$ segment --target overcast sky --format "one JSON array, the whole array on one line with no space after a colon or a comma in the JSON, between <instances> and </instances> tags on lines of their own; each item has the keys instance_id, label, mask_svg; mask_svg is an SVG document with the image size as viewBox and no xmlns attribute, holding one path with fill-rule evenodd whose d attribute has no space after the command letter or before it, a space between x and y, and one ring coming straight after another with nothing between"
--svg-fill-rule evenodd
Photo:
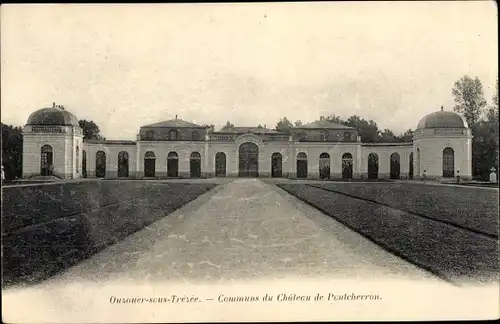
<instances>
[{"instance_id":1,"label":"overcast sky","mask_svg":"<svg viewBox=\"0 0 500 324\"><path fill-rule=\"evenodd\" d=\"M349 2L305 3L106 5L1 5L1 121L8 124L24 125L31 112L56 102L63 105L80 119L94 120L108 139L134 139L140 126L174 118L176 114L182 119L200 124L222 125L228 120L239 126L267 125L272 128L281 117L309 122L332 112L343 117L355 114L376 121L380 127L400 132L415 127L420 118L444 105L446 110L453 110L451 90L454 82L464 75L478 76L483 83L486 99L490 102L498 72L497 7L493 1L455 2L428 2L414 3Z\"/></svg>"}]
</instances>

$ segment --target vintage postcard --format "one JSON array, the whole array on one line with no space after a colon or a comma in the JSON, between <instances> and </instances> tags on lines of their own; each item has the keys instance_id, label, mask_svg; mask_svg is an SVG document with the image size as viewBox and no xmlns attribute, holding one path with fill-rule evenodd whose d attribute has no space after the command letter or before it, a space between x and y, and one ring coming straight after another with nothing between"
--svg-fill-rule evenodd
<instances>
[{"instance_id":1,"label":"vintage postcard","mask_svg":"<svg viewBox=\"0 0 500 324\"><path fill-rule=\"evenodd\" d=\"M2 235L2 320L7 323L128 323L454 320L499 318L499 142L497 6L493 1L351 2L270 3L102 4L1 5Z\"/></svg>"}]
</instances>

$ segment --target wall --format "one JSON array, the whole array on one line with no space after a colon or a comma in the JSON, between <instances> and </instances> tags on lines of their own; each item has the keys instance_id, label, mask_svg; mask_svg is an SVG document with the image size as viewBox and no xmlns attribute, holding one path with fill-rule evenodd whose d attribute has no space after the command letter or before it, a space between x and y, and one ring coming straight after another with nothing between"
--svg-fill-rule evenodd
<instances>
[{"instance_id":1,"label":"wall","mask_svg":"<svg viewBox=\"0 0 500 324\"><path fill-rule=\"evenodd\" d=\"M23 134L23 178L41 175L41 149L43 145L50 145L53 150L53 165L54 167L53 174L61 178L72 178L71 166L72 160L68 158L68 147L71 147L72 136L67 134L33 134Z\"/></svg>"},{"instance_id":2,"label":"wall","mask_svg":"<svg viewBox=\"0 0 500 324\"><path fill-rule=\"evenodd\" d=\"M136 177L136 155L137 149L135 144L98 144L83 142L83 148L86 152L87 162L87 177L96 177L96 155L98 151L104 151L106 155L106 178L114 178L118 177L118 154L122 151L128 152L129 158L129 177Z\"/></svg>"},{"instance_id":3,"label":"wall","mask_svg":"<svg viewBox=\"0 0 500 324\"><path fill-rule=\"evenodd\" d=\"M106 170L106 177L117 177L117 169L118 153L123 150L129 152L129 177L144 177L144 157L146 152L151 151L155 153L155 178L167 178L167 156L169 152L177 152L179 159L178 169L180 178L190 178L190 155L194 152L200 153L202 177L215 177L215 157L218 152L223 152L226 156L226 177L238 177L239 169L239 146L245 142L253 142L259 146L259 177L271 177L272 168L271 159L273 153L280 153L282 157L282 174L284 178L295 178L297 174L297 155L301 152L306 153L308 158L308 179L319 179L319 155L327 152L330 156L330 178L342 178L342 155L349 152L353 157L353 178L367 177L368 167L368 155L375 152L379 157L379 178L390 178L390 154L397 152L400 156L400 175L404 178L408 177L410 153L413 149L411 143L375 145L362 144L358 142L297 142L285 141L263 142L259 136L252 134L246 134L238 137L234 142L188 141L169 142L151 141L139 141L135 145L85 144L85 149L87 153L87 169L88 177L95 177L95 155L99 149L106 152L107 163Z\"/></svg>"},{"instance_id":4,"label":"wall","mask_svg":"<svg viewBox=\"0 0 500 324\"><path fill-rule=\"evenodd\" d=\"M466 137L428 137L415 140L415 158L417 155L416 148L420 149L420 177L425 169L426 171L427 178L434 179L440 179L443 175L443 150L447 147L451 147L454 151L454 162L455 176L458 169L462 179L467 180L472 178L472 159L471 155L472 147L471 139Z\"/></svg>"},{"instance_id":5,"label":"wall","mask_svg":"<svg viewBox=\"0 0 500 324\"><path fill-rule=\"evenodd\" d=\"M360 172L366 177L368 177L368 161L369 154L374 153L378 155L378 179L386 179L390 178L390 167L391 165L390 160L391 154L396 153L400 155L400 174L402 178L408 178L410 169L409 162L410 164L410 155L413 151L413 143L389 143L385 144L364 144L361 146L362 150L361 159L361 167Z\"/></svg>"}]
</instances>

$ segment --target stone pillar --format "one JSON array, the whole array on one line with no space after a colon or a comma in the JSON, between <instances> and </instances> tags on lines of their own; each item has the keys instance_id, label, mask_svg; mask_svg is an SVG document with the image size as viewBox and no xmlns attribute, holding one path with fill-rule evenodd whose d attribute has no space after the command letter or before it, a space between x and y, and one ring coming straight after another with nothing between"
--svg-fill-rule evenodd
<instances>
[{"instance_id":1,"label":"stone pillar","mask_svg":"<svg viewBox=\"0 0 500 324\"><path fill-rule=\"evenodd\" d=\"M143 164L141 162L141 156L140 151L141 153L140 145L140 141L137 141L136 144L136 173L135 177L138 178L144 177L143 176L143 172L142 168Z\"/></svg>"}]
</instances>

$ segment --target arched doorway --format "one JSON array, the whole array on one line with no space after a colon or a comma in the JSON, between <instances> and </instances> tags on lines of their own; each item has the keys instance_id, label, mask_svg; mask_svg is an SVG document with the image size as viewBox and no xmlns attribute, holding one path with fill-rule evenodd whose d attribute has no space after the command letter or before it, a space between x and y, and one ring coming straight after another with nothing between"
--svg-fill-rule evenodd
<instances>
[{"instance_id":1,"label":"arched doorway","mask_svg":"<svg viewBox=\"0 0 500 324\"><path fill-rule=\"evenodd\" d=\"M271 177L275 178L279 178L282 177L282 156L280 153L276 152L272 154L271 161Z\"/></svg>"},{"instance_id":2,"label":"arched doorway","mask_svg":"<svg viewBox=\"0 0 500 324\"><path fill-rule=\"evenodd\" d=\"M414 176L413 154L413 152L411 152L409 158L409 179L412 180Z\"/></svg>"},{"instance_id":3,"label":"arched doorway","mask_svg":"<svg viewBox=\"0 0 500 324\"><path fill-rule=\"evenodd\" d=\"M259 148L255 143L247 142L240 145L239 150L239 177L258 177L258 160Z\"/></svg>"},{"instance_id":4,"label":"arched doorway","mask_svg":"<svg viewBox=\"0 0 500 324\"><path fill-rule=\"evenodd\" d=\"M326 179L330 178L330 155L327 153L321 153L319 157L319 171L320 179Z\"/></svg>"},{"instance_id":5,"label":"arched doorway","mask_svg":"<svg viewBox=\"0 0 500 324\"><path fill-rule=\"evenodd\" d=\"M155 172L156 158L154 152L150 151L149 151L145 153L144 160L144 177L155 177Z\"/></svg>"},{"instance_id":6,"label":"arched doorway","mask_svg":"<svg viewBox=\"0 0 500 324\"><path fill-rule=\"evenodd\" d=\"M390 178L393 179L400 179L400 155L397 153L395 152L391 154L390 159Z\"/></svg>"},{"instance_id":7,"label":"arched doorway","mask_svg":"<svg viewBox=\"0 0 500 324\"><path fill-rule=\"evenodd\" d=\"M443 177L446 178L454 177L455 176L454 169L454 151L451 147L446 147L443 151Z\"/></svg>"},{"instance_id":8,"label":"arched doorway","mask_svg":"<svg viewBox=\"0 0 500 324\"><path fill-rule=\"evenodd\" d=\"M308 167L307 154L303 152L301 152L297 154L297 178L302 179L307 178L308 174Z\"/></svg>"},{"instance_id":9,"label":"arched doorway","mask_svg":"<svg viewBox=\"0 0 500 324\"><path fill-rule=\"evenodd\" d=\"M105 177L106 173L106 153L103 151L98 151L96 154L96 177Z\"/></svg>"},{"instance_id":10,"label":"arched doorway","mask_svg":"<svg viewBox=\"0 0 500 324\"><path fill-rule=\"evenodd\" d=\"M167 156L167 177L175 178L178 177L178 170L179 158L177 153L175 152L169 152Z\"/></svg>"},{"instance_id":11,"label":"arched doorway","mask_svg":"<svg viewBox=\"0 0 500 324\"><path fill-rule=\"evenodd\" d=\"M85 178L87 178L87 160L86 151L84 150L82 150L82 176Z\"/></svg>"},{"instance_id":12,"label":"arched doorway","mask_svg":"<svg viewBox=\"0 0 500 324\"><path fill-rule=\"evenodd\" d=\"M370 153L368 157L368 179L378 179L379 163L378 155L374 153Z\"/></svg>"},{"instance_id":13,"label":"arched doorway","mask_svg":"<svg viewBox=\"0 0 500 324\"><path fill-rule=\"evenodd\" d=\"M192 152L190 156L190 177L193 178L200 178L201 176L201 157L200 153L196 152Z\"/></svg>"},{"instance_id":14,"label":"arched doorway","mask_svg":"<svg viewBox=\"0 0 500 324\"><path fill-rule=\"evenodd\" d=\"M123 151L120 151L118 155L118 177L128 177L129 175L129 155L127 152Z\"/></svg>"},{"instance_id":15,"label":"arched doorway","mask_svg":"<svg viewBox=\"0 0 500 324\"><path fill-rule=\"evenodd\" d=\"M41 170L40 174L43 176L48 176L53 175L53 168L54 170L53 161L53 148L49 145L43 145L41 148Z\"/></svg>"},{"instance_id":16,"label":"arched doorway","mask_svg":"<svg viewBox=\"0 0 500 324\"><path fill-rule=\"evenodd\" d=\"M351 153L344 153L342 156L342 178L345 179L352 179L353 177L353 157Z\"/></svg>"},{"instance_id":17,"label":"arched doorway","mask_svg":"<svg viewBox=\"0 0 500 324\"><path fill-rule=\"evenodd\" d=\"M215 157L215 176L218 177L225 177L226 175L226 154L222 152L218 152Z\"/></svg>"}]
</instances>

